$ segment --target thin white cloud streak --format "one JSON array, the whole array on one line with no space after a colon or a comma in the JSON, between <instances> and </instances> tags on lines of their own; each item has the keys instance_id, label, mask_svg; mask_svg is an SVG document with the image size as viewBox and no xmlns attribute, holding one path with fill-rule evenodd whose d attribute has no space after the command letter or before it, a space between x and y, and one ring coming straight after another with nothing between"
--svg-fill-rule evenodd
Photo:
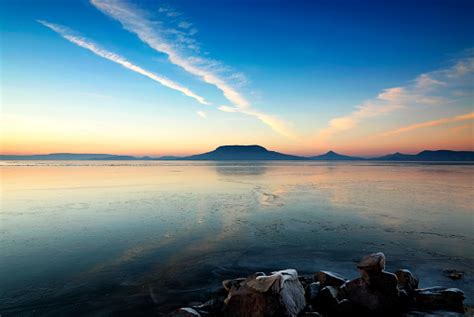
<instances>
[{"instance_id":1,"label":"thin white cloud streak","mask_svg":"<svg viewBox=\"0 0 474 317\"><path fill-rule=\"evenodd\" d=\"M205 119L207 118L207 116L205 112L203 111L197 111L196 114L201 117Z\"/></svg>"},{"instance_id":2,"label":"thin white cloud streak","mask_svg":"<svg viewBox=\"0 0 474 317\"><path fill-rule=\"evenodd\" d=\"M198 77L205 82L218 88L223 94L233 105L233 109L220 107L217 109L227 112L236 112L241 113L255 117L265 124L269 126L275 131L287 137L294 137L287 124L283 121L271 115L252 109L249 101L223 79L213 72L212 67L215 67L214 63L208 61L200 57L186 56L172 45L166 38L166 34L170 33L170 30L163 29L157 24L147 19L143 13L121 1L111 0L91 0L91 4L108 16L118 21L122 24L123 28L137 35L139 39L156 51L166 54L171 63L180 67L190 74ZM165 8L160 10L165 13L171 9ZM203 66L210 63L210 67ZM181 37L179 41L183 41L183 37ZM186 41L192 41L188 37Z\"/></svg>"},{"instance_id":3,"label":"thin white cloud streak","mask_svg":"<svg viewBox=\"0 0 474 317\"><path fill-rule=\"evenodd\" d=\"M397 134L404 133L419 129L438 126L447 124L452 123L470 120L474 120L474 112L473 112L453 117L444 118L410 125L403 127L390 131L383 133L382 136L388 136Z\"/></svg>"},{"instance_id":4,"label":"thin white cloud streak","mask_svg":"<svg viewBox=\"0 0 474 317\"><path fill-rule=\"evenodd\" d=\"M187 88L180 85L166 78L159 76L133 64L124 58L116 54L100 48L95 44L83 37L73 35L71 30L65 27L44 21L38 20L38 22L54 31L72 43L88 50L99 56L121 65L126 68L149 78L161 84L162 85L180 92L189 97L193 98L203 105L211 105L204 98L196 94Z\"/></svg>"},{"instance_id":5,"label":"thin white cloud streak","mask_svg":"<svg viewBox=\"0 0 474 317\"><path fill-rule=\"evenodd\" d=\"M459 60L451 67L422 74L409 84L405 86L397 87L386 89L378 94L376 98L367 101L356 107L356 110L345 116L335 118L330 120L327 127L319 132L318 140L324 143L326 139L336 134L349 131L358 127L364 120L389 114L398 110L412 108L419 106L435 106L452 102L453 100L447 98L439 95L442 93L450 92L454 95L455 90L451 91L456 85L457 81L462 80L463 76L474 72L474 57L467 57Z\"/></svg>"},{"instance_id":6,"label":"thin white cloud streak","mask_svg":"<svg viewBox=\"0 0 474 317\"><path fill-rule=\"evenodd\" d=\"M198 66L189 59L181 55L171 44L167 42L166 38L160 34L159 26L152 23L139 12L133 9L122 2L113 0L90 0L93 5L105 14L119 21L125 29L135 34L145 43L155 50L167 55L171 63L175 64L190 73L201 78L204 81L215 86L223 92L224 96L238 108L244 109L249 107L249 102L241 95L231 87L223 80L208 70Z\"/></svg>"}]
</instances>

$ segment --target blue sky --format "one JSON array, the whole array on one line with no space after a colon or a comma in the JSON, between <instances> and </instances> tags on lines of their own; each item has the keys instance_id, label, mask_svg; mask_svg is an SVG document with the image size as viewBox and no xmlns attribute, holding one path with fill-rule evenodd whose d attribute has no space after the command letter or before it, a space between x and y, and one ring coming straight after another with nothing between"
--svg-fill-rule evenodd
<instances>
[{"instance_id":1,"label":"blue sky","mask_svg":"<svg viewBox=\"0 0 474 317\"><path fill-rule=\"evenodd\" d=\"M223 144L260 144L278 150L307 154L313 154L333 149L348 153L369 155L394 151L414 152L427 148L472 149L472 94L474 5L472 1L258 1L133 1L97 0L91 1L2 1L0 10L1 30L2 151L6 153L51 152L102 152L156 155L193 153ZM149 75L138 72L84 47L89 44L138 67ZM422 86L419 80L428 76L430 86ZM406 131L390 133L410 126L416 126Z\"/></svg>"}]
</instances>

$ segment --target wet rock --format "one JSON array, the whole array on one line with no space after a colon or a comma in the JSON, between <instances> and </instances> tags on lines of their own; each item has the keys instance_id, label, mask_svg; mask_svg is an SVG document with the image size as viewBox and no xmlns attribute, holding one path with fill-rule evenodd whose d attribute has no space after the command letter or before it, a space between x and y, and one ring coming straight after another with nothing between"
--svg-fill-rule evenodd
<instances>
[{"instance_id":1,"label":"wet rock","mask_svg":"<svg viewBox=\"0 0 474 317\"><path fill-rule=\"evenodd\" d=\"M321 315L317 312L304 312L299 315L301 317L322 317L322 315Z\"/></svg>"},{"instance_id":2,"label":"wet rock","mask_svg":"<svg viewBox=\"0 0 474 317\"><path fill-rule=\"evenodd\" d=\"M195 309L188 307L183 307L185 308L180 308L173 312L169 314L168 313L168 317L201 317L201 316Z\"/></svg>"},{"instance_id":3,"label":"wet rock","mask_svg":"<svg viewBox=\"0 0 474 317\"><path fill-rule=\"evenodd\" d=\"M341 316L368 316L369 312L363 307L347 299L340 300L336 308L335 313L334 315Z\"/></svg>"},{"instance_id":4,"label":"wet rock","mask_svg":"<svg viewBox=\"0 0 474 317\"><path fill-rule=\"evenodd\" d=\"M319 293L320 287L320 282L315 282L308 284L305 289L305 297L307 302L310 303L314 303Z\"/></svg>"},{"instance_id":5,"label":"wet rock","mask_svg":"<svg viewBox=\"0 0 474 317\"><path fill-rule=\"evenodd\" d=\"M452 269L445 269L447 270L443 270L444 274L449 278L453 280L457 280L462 278L464 274L464 272Z\"/></svg>"},{"instance_id":6,"label":"wet rock","mask_svg":"<svg viewBox=\"0 0 474 317\"><path fill-rule=\"evenodd\" d=\"M371 275L370 283L362 278L358 278L347 282L341 287L341 291L340 298L345 298L357 305L363 307L372 312L392 312L398 310L399 296L397 286L397 280L394 274L382 271L376 274Z\"/></svg>"},{"instance_id":7,"label":"wet rock","mask_svg":"<svg viewBox=\"0 0 474 317\"><path fill-rule=\"evenodd\" d=\"M332 286L339 287L345 283L346 279L341 275L340 274L328 271L320 271L314 275L314 280L319 282L321 288L328 286Z\"/></svg>"},{"instance_id":8,"label":"wet rock","mask_svg":"<svg viewBox=\"0 0 474 317\"><path fill-rule=\"evenodd\" d=\"M363 279L365 277L363 273L370 275L371 273L375 273L383 271L385 268L385 256L383 253L379 252L378 253L374 253L363 257L359 263L357 264L357 268L362 271L361 273Z\"/></svg>"},{"instance_id":9,"label":"wet rock","mask_svg":"<svg viewBox=\"0 0 474 317\"><path fill-rule=\"evenodd\" d=\"M415 290L415 300L418 307L425 309L437 309L450 310L462 312L463 310L463 301L465 298L464 293L460 290L456 288L431 287L429 288L419 289Z\"/></svg>"},{"instance_id":10,"label":"wet rock","mask_svg":"<svg viewBox=\"0 0 474 317\"><path fill-rule=\"evenodd\" d=\"M199 305L192 306L192 308L202 315L213 315L213 316L222 314L224 307L224 298L222 297L217 297L212 299L211 299L204 303Z\"/></svg>"},{"instance_id":11,"label":"wet rock","mask_svg":"<svg viewBox=\"0 0 474 317\"><path fill-rule=\"evenodd\" d=\"M369 284L370 288L379 292L384 295L398 297L399 293L398 288L398 280L396 275L392 273L384 271L378 273L374 273L369 276Z\"/></svg>"},{"instance_id":12,"label":"wet rock","mask_svg":"<svg viewBox=\"0 0 474 317\"><path fill-rule=\"evenodd\" d=\"M313 276L310 276L307 275L303 276L298 276L299 281L300 281L304 288L305 287L307 287L305 286L311 283L315 281L314 280Z\"/></svg>"},{"instance_id":13,"label":"wet rock","mask_svg":"<svg viewBox=\"0 0 474 317\"><path fill-rule=\"evenodd\" d=\"M245 281L245 278L239 278L235 279L223 280L222 285L227 292L231 289L232 286L236 286Z\"/></svg>"},{"instance_id":14,"label":"wet rock","mask_svg":"<svg viewBox=\"0 0 474 317\"><path fill-rule=\"evenodd\" d=\"M405 291L409 297L413 294L414 290L418 288L419 280L413 276L413 275L409 270L405 269L400 269L395 272L395 274L398 280L398 288L401 290L405 290Z\"/></svg>"},{"instance_id":15,"label":"wet rock","mask_svg":"<svg viewBox=\"0 0 474 317\"><path fill-rule=\"evenodd\" d=\"M435 310L437 311L432 311L428 312L424 311L409 311L402 316L407 317L461 317L470 316L470 315L458 312L447 311L443 310Z\"/></svg>"},{"instance_id":16,"label":"wet rock","mask_svg":"<svg viewBox=\"0 0 474 317\"><path fill-rule=\"evenodd\" d=\"M280 316L291 317L296 316L302 311L306 304L304 294L304 290L298 278L297 271L290 269L286 270L274 272L268 276L259 274L250 276L244 281L239 284L231 287L228 296L225 301L226 304L225 311L226 316L233 317L251 317Z\"/></svg>"},{"instance_id":17,"label":"wet rock","mask_svg":"<svg viewBox=\"0 0 474 317\"><path fill-rule=\"evenodd\" d=\"M328 312L335 311L337 306L339 302L338 297L339 290L337 287L331 286L326 286L320 290L316 300L317 304L316 303L318 310L319 310L323 312Z\"/></svg>"}]
</instances>

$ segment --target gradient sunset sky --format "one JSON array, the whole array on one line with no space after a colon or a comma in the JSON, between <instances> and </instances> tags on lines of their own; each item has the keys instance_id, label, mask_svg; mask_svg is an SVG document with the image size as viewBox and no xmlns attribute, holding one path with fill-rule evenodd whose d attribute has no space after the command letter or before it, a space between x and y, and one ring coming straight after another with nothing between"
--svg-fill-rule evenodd
<instances>
[{"instance_id":1,"label":"gradient sunset sky","mask_svg":"<svg viewBox=\"0 0 474 317\"><path fill-rule=\"evenodd\" d=\"M346 154L370 156L398 151L412 153L427 149L474 150L474 1L313 1L227 0L123 1L119 0L37 1L8 1L0 1L0 24L1 153L6 154L36 154L60 152L147 155L184 155L207 151L224 144L259 144L273 150L310 156L332 150Z\"/></svg>"}]
</instances>

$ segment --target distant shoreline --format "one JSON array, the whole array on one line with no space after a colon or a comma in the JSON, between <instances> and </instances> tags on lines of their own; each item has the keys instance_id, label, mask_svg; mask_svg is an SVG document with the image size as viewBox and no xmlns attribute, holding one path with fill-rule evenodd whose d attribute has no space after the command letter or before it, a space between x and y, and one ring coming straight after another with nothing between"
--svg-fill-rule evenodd
<instances>
[{"instance_id":1,"label":"distant shoreline","mask_svg":"<svg viewBox=\"0 0 474 317\"><path fill-rule=\"evenodd\" d=\"M378 157L371 158L350 156L341 154L331 151L321 155L305 157L270 151L263 147L258 145L227 145L219 147L212 151L200 154L180 157L176 156L170 156L152 157L148 156L140 157L125 155L101 154L63 153L56 153L37 155L0 155L0 161L22 160L37 161L115 161L388 161L397 162L401 161L406 162L474 162L474 151L434 150L436 151L426 150L422 151L417 154L403 154L398 152Z\"/></svg>"}]
</instances>

